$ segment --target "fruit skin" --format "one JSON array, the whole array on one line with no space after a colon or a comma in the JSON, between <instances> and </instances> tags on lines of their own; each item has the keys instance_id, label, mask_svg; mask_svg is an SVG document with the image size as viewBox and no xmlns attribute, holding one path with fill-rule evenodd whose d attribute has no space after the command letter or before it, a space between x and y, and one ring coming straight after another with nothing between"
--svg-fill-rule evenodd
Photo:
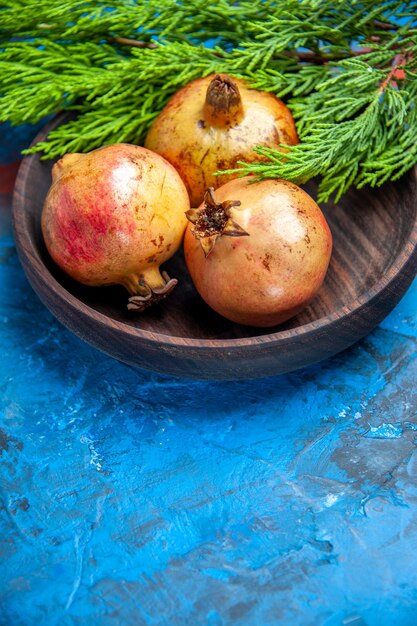
<instances>
[{"instance_id":1,"label":"fruit skin","mask_svg":"<svg viewBox=\"0 0 417 626\"><path fill-rule=\"evenodd\" d=\"M214 172L237 167L237 161L250 162L268 160L254 151L254 146L261 145L277 149L280 143L294 145L298 143L297 133L291 113L284 103L272 94L246 88L242 81L222 75L219 77L227 87L227 80L237 85L241 100L241 107L232 102L229 111L219 105L216 109L214 97L207 104L206 97L209 86L217 77L211 75L191 82L177 92L151 126L145 141L145 146L163 156L177 169L189 192L192 207L199 206L208 187L217 188L235 177L235 174L215 176Z\"/></svg>"},{"instance_id":2,"label":"fruit skin","mask_svg":"<svg viewBox=\"0 0 417 626\"><path fill-rule=\"evenodd\" d=\"M180 246L187 221L184 213L189 207L188 193L176 170L160 156L144 148L128 144L112 144L85 154L67 154L53 166L52 184L45 201L42 213L41 226L47 248L54 261L67 273L79 282L93 286L123 284L131 295L144 295L151 290L163 290L166 282L159 272L159 265L171 257Z\"/></svg>"},{"instance_id":3,"label":"fruit skin","mask_svg":"<svg viewBox=\"0 0 417 626\"><path fill-rule=\"evenodd\" d=\"M219 236L211 252L206 257L198 239L192 233L193 224L187 226L184 241L185 260L196 289L208 305L224 317L241 324L260 327L270 327L281 323L300 312L316 295L325 277L332 251L332 236L327 223L319 207L309 195L296 185L281 179L252 182L250 176L228 182L215 192L216 202L240 201L242 206L230 208L231 216L250 236Z\"/></svg>"}]
</instances>

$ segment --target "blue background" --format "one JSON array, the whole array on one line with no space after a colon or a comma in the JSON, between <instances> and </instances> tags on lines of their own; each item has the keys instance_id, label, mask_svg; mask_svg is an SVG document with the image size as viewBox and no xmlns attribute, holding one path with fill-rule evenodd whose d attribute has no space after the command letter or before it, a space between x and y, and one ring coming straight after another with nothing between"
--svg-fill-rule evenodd
<instances>
[{"instance_id":1,"label":"blue background","mask_svg":"<svg viewBox=\"0 0 417 626\"><path fill-rule=\"evenodd\" d=\"M283 376L255 381L207 383L177 379L130 369L89 347L61 326L41 304L25 279L16 254L10 227L10 190L4 183L0 199L1 233L0 244L0 623L10 625L226 625L415 625L417 602L417 431L416 281L398 307L373 333L347 351L316 366ZM29 127L15 131L2 127L0 180L6 180L10 164L35 132Z\"/></svg>"}]
</instances>

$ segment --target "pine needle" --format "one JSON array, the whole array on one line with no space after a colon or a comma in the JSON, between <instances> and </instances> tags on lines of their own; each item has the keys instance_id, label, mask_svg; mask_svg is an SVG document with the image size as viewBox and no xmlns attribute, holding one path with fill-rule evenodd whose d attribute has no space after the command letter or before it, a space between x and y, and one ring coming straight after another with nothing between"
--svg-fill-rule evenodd
<instances>
[{"instance_id":1,"label":"pine needle","mask_svg":"<svg viewBox=\"0 0 417 626\"><path fill-rule=\"evenodd\" d=\"M400 177L417 162L417 1L405 2L390 0L375 4L374 0L343 2L339 0L242 0L237 3L219 0L209 5L205 0L107 0L62 0L59 4L45 0L4 0L0 9L0 121L18 124L38 121L46 115L65 110L74 112L74 119L51 132L48 139L25 152L42 152L42 158L55 158L69 151L87 151L106 144L121 142L142 143L149 126L173 94L189 81L218 71L245 79L251 87L272 92L285 99L295 118L301 142L285 152L257 147L263 162L239 165L235 175L254 173L257 178L283 177L300 183L315 176L319 181L319 199L338 198L352 185L359 188L367 184L374 186Z\"/></svg>"}]
</instances>

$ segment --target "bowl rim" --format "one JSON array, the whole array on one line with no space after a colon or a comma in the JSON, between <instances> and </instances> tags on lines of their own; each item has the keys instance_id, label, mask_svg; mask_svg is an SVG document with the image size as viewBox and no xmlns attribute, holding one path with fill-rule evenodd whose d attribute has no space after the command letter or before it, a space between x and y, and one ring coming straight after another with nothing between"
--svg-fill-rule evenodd
<instances>
[{"instance_id":1,"label":"bowl rim","mask_svg":"<svg viewBox=\"0 0 417 626\"><path fill-rule=\"evenodd\" d=\"M37 250L33 245L25 230L20 231L18 227L19 216L23 214L24 204L21 200L32 161L40 158L39 154L32 154L24 157L18 171L13 195L12 214L15 239L19 253L24 255L26 261L35 269L32 258L29 261L26 249L30 248L38 266L47 272L48 278L46 287L55 293L57 297L94 320L101 325L108 325L110 321L114 329L136 338L145 340L150 343L160 344L162 342L172 347L202 349L229 349L245 347L286 343L293 338L309 337L316 332L324 329L361 309L389 287L399 273L403 271L417 250L417 209L415 220L406 246L401 249L402 253L395 258L384 275L379 278L368 290L347 304L328 315L294 328L240 338L214 339L176 336L142 329L113 318L98 311L80 300L64 287L50 272L46 265L41 260ZM47 124L33 140L32 145L43 139L47 133L58 125L68 114L63 113L57 116ZM417 166L413 166L409 172L417 184ZM42 272L36 271L43 281ZM20 245L23 237L25 245ZM398 266L398 259L402 260Z\"/></svg>"}]
</instances>

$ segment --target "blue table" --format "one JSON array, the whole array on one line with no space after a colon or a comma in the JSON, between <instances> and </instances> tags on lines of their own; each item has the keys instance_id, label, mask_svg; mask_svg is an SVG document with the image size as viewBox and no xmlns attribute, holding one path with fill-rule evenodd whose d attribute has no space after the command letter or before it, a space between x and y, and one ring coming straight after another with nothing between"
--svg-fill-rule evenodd
<instances>
[{"instance_id":1,"label":"blue table","mask_svg":"<svg viewBox=\"0 0 417 626\"><path fill-rule=\"evenodd\" d=\"M35 129L29 127L13 131L3 126L0 156L0 321L0 387L0 624L13 626L50 625L240 625L411 626L417 622L417 386L417 281L391 315L368 337L345 352L318 365L284 376L254 381L198 383L130 369L86 345L59 324L34 295L25 278L17 258L10 226L10 192L19 148L28 143Z\"/></svg>"}]
</instances>

